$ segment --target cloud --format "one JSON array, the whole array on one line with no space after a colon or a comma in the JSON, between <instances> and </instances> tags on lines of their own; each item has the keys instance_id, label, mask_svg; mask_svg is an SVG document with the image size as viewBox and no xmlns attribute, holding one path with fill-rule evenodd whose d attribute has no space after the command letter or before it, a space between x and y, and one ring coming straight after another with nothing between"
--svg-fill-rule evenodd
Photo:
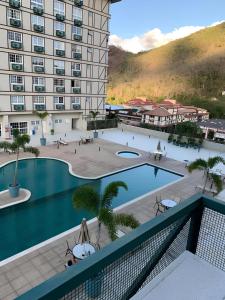
<instances>
[{"instance_id":1,"label":"cloud","mask_svg":"<svg viewBox=\"0 0 225 300\"><path fill-rule=\"evenodd\" d=\"M202 29L207 28L202 26L183 26L175 29L171 32L167 33L163 33L159 28L155 28L147 32L140 36L135 36L131 38L127 39L122 38L117 35L111 35L109 41L110 45L114 45L115 46L120 47L125 50L135 53L152 49L166 44L174 40L185 37L193 33ZM225 21L221 21L214 23L207 27L211 27L219 24Z\"/></svg>"}]
</instances>

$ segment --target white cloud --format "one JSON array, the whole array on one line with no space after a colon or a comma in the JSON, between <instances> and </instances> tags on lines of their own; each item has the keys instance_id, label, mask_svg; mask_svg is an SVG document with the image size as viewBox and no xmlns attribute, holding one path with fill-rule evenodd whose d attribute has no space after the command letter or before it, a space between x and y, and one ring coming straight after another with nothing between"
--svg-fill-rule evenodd
<instances>
[{"instance_id":1,"label":"white cloud","mask_svg":"<svg viewBox=\"0 0 225 300\"><path fill-rule=\"evenodd\" d=\"M147 32L140 36L135 36L128 39L124 39L116 35L111 35L109 41L110 45L118 46L127 51L135 53L152 49L166 44L174 40L185 37L195 32L205 28L206 27L200 26L183 26L175 29L171 32L167 33L163 33L159 28L155 28ZM225 21L221 21L214 23L207 27L211 27L219 24Z\"/></svg>"}]
</instances>

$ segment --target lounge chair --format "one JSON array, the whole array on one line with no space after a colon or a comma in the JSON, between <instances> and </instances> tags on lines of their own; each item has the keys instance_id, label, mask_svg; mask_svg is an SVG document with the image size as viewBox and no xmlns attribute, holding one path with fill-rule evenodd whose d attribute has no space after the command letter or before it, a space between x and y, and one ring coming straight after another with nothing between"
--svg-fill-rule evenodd
<instances>
[{"instance_id":1,"label":"lounge chair","mask_svg":"<svg viewBox=\"0 0 225 300\"><path fill-rule=\"evenodd\" d=\"M62 145L68 145L68 143L67 142L63 140L59 140L59 143Z\"/></svg>"}]
</instances>

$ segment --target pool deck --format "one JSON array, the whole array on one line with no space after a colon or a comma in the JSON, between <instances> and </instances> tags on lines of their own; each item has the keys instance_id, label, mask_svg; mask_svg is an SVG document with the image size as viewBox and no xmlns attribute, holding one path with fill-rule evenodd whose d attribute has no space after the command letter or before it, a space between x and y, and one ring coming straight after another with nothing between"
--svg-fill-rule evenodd
<instances>
[{"instance_id":1,"label":"pool deck","mask_svg":"<svg viewBox=\"0 0 225 300\"><path fill-rule=\"evenodd\" d=\"M155 216L155 211L154 207L156 195L165 198L178 198L182 200L187 198L196 193L195 186L202 185L203 178L202 173L198 172L188 173L184 163L167 158L160 161L156 161L146 152L140 150L141 157L132 159L121 158L115 155L116 152L122 150L135 150L131 148L99 139L92 144L79 145L77 141L70 143L66 146L61 146L58 150L56 145L52 145L44 147L40 147L41 157L50 157L65 160L71 164L73 172L78 175L85 177L97 177L142 163L149 163L186 175L183 179L179 181L154 192L138 201L126 205L119 209L120 212L133 213L140 223L144 223ZM42 247L24 255L0 267L0 299L10 300L14 298L56 274L65 270L64 265L67 260L65 256L66 248L66 240L68 240L71 247L78 236L78 229L67 235L49 243ZM16 158L14 154L0 153L0 165ZM93 241L95 241L97 229L96 222L92 222L88 227ZM101 245L104 246L110 242L105 229L104 228L101 237ZM21 158L32 157L26 153L22 153Z\"/></svg>"}]
</instances>

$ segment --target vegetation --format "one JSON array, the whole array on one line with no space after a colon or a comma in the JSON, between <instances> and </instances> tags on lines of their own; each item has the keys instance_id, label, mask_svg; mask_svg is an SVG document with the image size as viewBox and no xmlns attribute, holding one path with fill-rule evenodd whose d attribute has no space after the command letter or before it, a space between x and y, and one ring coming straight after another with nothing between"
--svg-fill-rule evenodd
<instances>
[{"instance_id":1,"label":"vegetation","mask_svg":"<svg viewBox=\"0 0 225 300\"><path fill-rule=\"evenodd\" d=\"M33 113L40 118L41 122L42 137L42 139L46 138L44 136L43 123L44 119L48 116L48 112L47 111L43 112L35 111Z\"/></svg>"},{"instance_id":2,"label":"vegetation","mask_svg":"<svg viewBox=\"0 0 225 300\"><path fill-rule=\"evenodd\" d=\"M225 71L224 67L225 59L225 41L224 37L225 31L225 23L199 31L185 38L174 41L164 46L143 53L135 54L129 53L115 47L110 47L109 58L109 71L108 102L115 104L119 104L136 97L146 97L153 100L160 101L167 97L175 98L179 102L183 104L200 106L209 110L211 117L221 118L225 118L225 96L221 95L225 88Z\"/></svg>"},{"instance_id":3,"label":"vegetation","mask_svg":"<svg viewBox=\"0 0 225 300\"><path fill-rule=\"evenodd\" d=\"M93 213L97 216L98 222L98 226L97 245L99 246L100 237L102 224L106 225L111 240L115 240L117 238L116 231L117 226L121 225L133 228L139 227L139 222L131 215L121 213L121 214L114 213L112 207L112 202L113 198L117 196L120 188L127 190L127 185L121 181L117 181L109 184L105 189L102 195L99 195L96 191L92 186L82 186L78 188L75 192L73 196L73 204L76 209L85 209Z\"/></svg>"},{"instance_id":4,"label":"vegetation","mask_svg":"<svg viewBox=\"0 0 225 300\"><path fill-rule=\"evenodd\" d=\"M97 128L96 122L96 119L99 114L99 111L90 111L90 114L93 119L94 123L95 133Z\"/></svg>"},{"instance_id":5,"label":"vegetation","mask_svg":"<svg viewBox=\"0 0 225 300\"><path fill-rule=\"evenodd\" d=\"M202 131L202 130L197 124L193 122L188 121L186 122L180 123L176 125L175 130L175 134L177 134L181 136L191 137L193 138L197 138L202 137L203 132Z\"/></svg>"},{"instance_id":6,"label":"vegetation","mask_svg":"<svg viewBox=\"0 0 225 300\"><path fill-rule=\"evenodd\" d=\"M215 157L211 158L210 158L207 160L202 159L198 159L191 163L188 167L188 171L191 172L196 169L205 171L204 172L205 178L205 180L203 188L203 193L205 192L206 186L209 179L213 179L212 180L216 187L218 194L222 189L223 183L221 178L220 176L210 172L210 170L214 168L217 164L221 163L225 165L225 161L222 157L218 156Z\"/></svg>"},{"instance_id":7,"label":"vegetation","mask_svg":"<svg viewBox=\"0 0 225 300\"><path fill-rule=\"evenodd\" d=\"M20 134L19 130L18 129L14 129L13 132L13 136L14 140L12 144L10 144L10 149L14 151L16 155L16 161L14 173L13 182L12 186L17 186L18 182L17 183L18 171L18 164L20 152L21 148L22 150L23 148L24 152L28 152L34 154L36 158L37 157L38 157L40 153L38 149L34 147L28 146L25 145L30 143L30 139L29 135L25 134Z\"/></svg>"}]
</instances>

